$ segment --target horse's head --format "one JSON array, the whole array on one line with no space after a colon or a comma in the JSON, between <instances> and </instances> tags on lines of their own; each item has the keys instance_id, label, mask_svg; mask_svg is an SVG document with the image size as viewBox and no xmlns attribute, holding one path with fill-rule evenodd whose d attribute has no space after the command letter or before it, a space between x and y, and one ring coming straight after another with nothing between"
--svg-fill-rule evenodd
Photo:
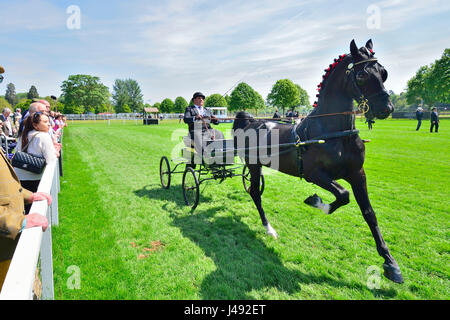
<instances>
[{"instance_id":1,"label":"horse's head","mask_svg":"<svg viewBox=\"0 0 450 320\"><path fill-rule=\"evenodd\" d=\"M243 129L250 123L254 121L255 121L251 115L247 112L243 111L239 111L236 115L233 125L233 126L232 130Z\"/></svg>"},{"instance_id":2,"label":"horse's head","mask_svg":"<svg viewBox=\"0 0 450 320\"><path fill-rule=\"evenodd\" d=\"M358 49L353 39L350 46L352 61L347 68L347 72L351 80L347 82L350 84L349 89L351 93L359 102L366 100L369 106L366 115L368 119L378 118L383 119L387 118L394 110L388 94L383 84L386 80L388 75L385 69L374 56L372 40L367 41L365 47Z\"/></svg>"}]
</instances>

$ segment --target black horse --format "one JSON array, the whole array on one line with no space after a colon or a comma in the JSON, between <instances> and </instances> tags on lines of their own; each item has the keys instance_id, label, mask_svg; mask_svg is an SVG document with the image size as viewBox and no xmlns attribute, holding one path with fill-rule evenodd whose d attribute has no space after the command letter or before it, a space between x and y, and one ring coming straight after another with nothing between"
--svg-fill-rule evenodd
<instances>
[{"instance_id":1,"label":"black horse","mask_svg":"<svg viewBox=\"0 0 450 320\"><path fill-rule=\"evenodd\" d=\"M349 203L349 192L335 181L342 178L351 184L355 198L373 235L379 255L384 258L384 273L387 278L398 283L403 283L403 278L398 265L390 253L378 226L376 216L369 200L364 169L365 147L355 128L355 113L353 100L357 100L359 108L368 119L386 119L394 110L383 84L387 78L387 72L374 56L372 40L368 41L364 47L358 49L353 39L350 45L350 54L342 55L327 68L322 83L318 85L318 101L314 103L315 109L303 120L295 125L274 121L255 120L247 112L239 112L236 116L233 127L233 132L241 131L246 132L251 129L258 131L263 128L269 130L278 129L280 147L289 145L280 149L278 161L278 170L289 175L302 177L311 182L332 193L337 199L330 204L323 203L317 195L306 198L305 203L330 214L340 207ZM245 157L251 176L250 194L259 212L263 224L270 235L277 237L277 233L268 222L261 204L261 195L259 191L261 169L262 161L249 161L248 150ZM302 145L295 142L302 141L316 141L322 138L326 143Z\"/></svg>"}]
</instances>

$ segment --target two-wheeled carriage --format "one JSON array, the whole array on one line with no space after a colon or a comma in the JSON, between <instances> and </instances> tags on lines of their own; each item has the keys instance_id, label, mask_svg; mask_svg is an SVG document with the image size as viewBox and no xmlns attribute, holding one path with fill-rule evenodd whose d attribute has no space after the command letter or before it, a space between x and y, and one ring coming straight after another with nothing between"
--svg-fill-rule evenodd
<instances>
[{"instance_id":1,"label":"two-wheeled carriage","mask_svg":"<svg viewBox=\"0 0 450 320\"><path fill-rule=\"evenodd\" d=\"M184 137L185 148L183 148L181 157L169 160L166 156L162 156L160 162L160 181L163 188L170 189L173 174L182 174L182 188L185 204L193 210L198 206L200 195L200 185L206 181L215 180L221 183L228 178L237 177L241 177L244 188L248 193L250 189L250 174L247 166L243 163L236 163L235 159L238 154L234 146L234 140L212 140L206 142L206 147L214 143L216 147L208 152L201 152L202 154L196 151L189 137ZM260 182L260 193L263 193L265 184L263 175L261 175Z\"/></svg>"}]
</instances>

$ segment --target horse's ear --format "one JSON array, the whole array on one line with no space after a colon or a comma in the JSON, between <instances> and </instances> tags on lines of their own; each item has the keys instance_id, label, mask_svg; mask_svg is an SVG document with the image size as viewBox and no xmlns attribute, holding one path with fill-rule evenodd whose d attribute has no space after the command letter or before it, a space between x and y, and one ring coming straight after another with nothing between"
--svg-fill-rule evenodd
<instances>
[{"instance_id":1,"label":"horse's ear","mask_svg":"<svg viewBox=\"0 0 450 320\"><path fill-rule=\"evenodd\" d=\"M369 48L369 51L373 49L373 44L371 39L369 39L366 44L365 46L368 50Z\"/></svg>"},{"instance_id":2,"label":"horse's ear","mask_svg":"<svg viewBox=\"0 0 450 320\"><path fill-rule=\"evenodd\" d=\"M357 57L359 52L359 51L356 44L354 39L353 39L350 44L350 50L351 54L353 57Z\"/></svg>"}]
</instances>

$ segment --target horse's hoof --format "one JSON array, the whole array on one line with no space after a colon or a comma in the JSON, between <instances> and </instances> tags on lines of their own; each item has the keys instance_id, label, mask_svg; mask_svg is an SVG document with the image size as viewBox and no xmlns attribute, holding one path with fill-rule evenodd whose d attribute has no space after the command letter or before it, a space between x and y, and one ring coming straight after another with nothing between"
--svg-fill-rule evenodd
<instances>
[{"instance_id":1,"label":"horse's hoof","mask_svg":"<svg viewBox=\"0 0 450 320\"><path fill-rule=\"evenodd\" d=\"M266 226L267 234L271 236L275 239L279 238L278 237L278 235L274 228L269 224Z\"/></svg>"},{"instance_id":2,"label":"horse's hoof","mask_svg":"<svg viewBox=\"0 0 450 320\"><path fill-rule=\"evenodd\" d=\"M304 200L304 203L313 207L316 207L317 209L317 205L322 202L321 198L316 194L312 195L314 196L309 196L308 198Z\"/></svg>"},{"instance_id":3,"label":"horse's hoof","mask_svg":"<svg viewBox=\"0 0 450 320\"><path fill-rule=\"evenodd\" d=\"M387 263L383 264L384 272L384 276L390 280L396 283L402 284L404 281L404 280L399 267L391 264L385 264Z\"/></svg>"},{"instance_id":4,"label":"horse's hoof","mask_svg":"<svg viewBox=\"0 0 450 320\"><path fill-rule=\"evenodd\" d=\"M330 212L330 205L325 203L324 204L322 200L317 194L313 194L315 195L311 196L304 200L304 203L318 209L322 210L324 213L329 214Z\"/></svg>"}]
</instances>

